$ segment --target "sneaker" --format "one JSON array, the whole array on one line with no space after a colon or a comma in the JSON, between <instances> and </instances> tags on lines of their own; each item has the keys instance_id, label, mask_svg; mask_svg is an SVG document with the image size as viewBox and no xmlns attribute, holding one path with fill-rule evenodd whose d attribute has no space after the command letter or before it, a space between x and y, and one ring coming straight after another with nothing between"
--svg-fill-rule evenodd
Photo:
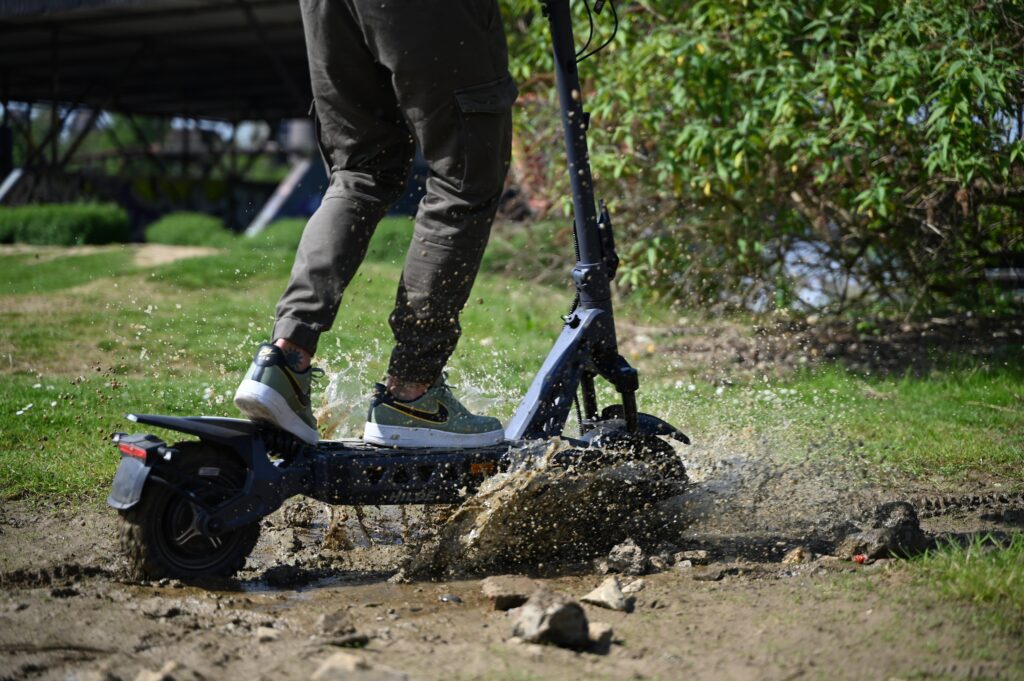
<instances>
[{"instance_id":1,"label":"sneaker","mask_svg":"<svg viewBox=\"0 0 1024 681\"><path fill-rule=\"evenodd\" d=\"M495 445L504 441L504 431L500 421L496 418L472 414L456 399L442 377L437 380L422 396L415 400L401 401L390 395L383 384L375 385L363 437L364 441L379 445L398 447L482 447Z\"/></svg>"},{"instance_id":2,"label":"sneaker","mask_svg":"<svg viewBox=\"0 0 1024 681\"><path fill-rule=\"evenodd\" d=\"M297 372L288 367L283 353L280 348L270 344L261 344L247 374L236 391L234 402L238 409L251 420L268 422L294 435L307 443L316 445L319 441L317 423L312 411L310 396L312 379L324 375L323 369L312 367L302 372Z\"/></svg>"}]
</instances>

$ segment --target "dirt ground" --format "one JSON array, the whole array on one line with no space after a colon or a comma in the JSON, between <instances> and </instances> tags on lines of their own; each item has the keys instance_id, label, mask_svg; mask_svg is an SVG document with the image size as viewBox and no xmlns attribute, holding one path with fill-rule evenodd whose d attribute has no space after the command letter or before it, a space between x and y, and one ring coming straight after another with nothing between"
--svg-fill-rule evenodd
<instances>
[{"instance_id":1,"label":"dirt ground","mask_svg":"<svg viewBox=\"0 0 1024 681\"><path fill-rule=\"evenodd\" d=\"M1024 679L1024 646L993 631L969 606L942 600L899 559L860 564L830 556L839 537L881 500L911 497L923 491L887 488L851 469L741 455L723 458L719 452L698 447L687 451L686 463L695 485L660 506L683 521L663 525L660 537L671 537L672 550L707 550L709 565L664 564L645 575L632 613L584 606L589 620L612 625L614 643L603 654L516 642L509 614L492 610L477 578L403 579L397 570L422 547L415 536L432 517L416 510L334 508L298 499L265 520L259 545L237 580L199 586L167 581L139 584L127 580L117 544L117 513L96 505L57 508L13 501L0 509L0 679L308 679L338 650L356 655L368 668L320 678L395 679L468 679ZM921 527L933 537L962 538L978 532L1020 533L1024 516L1019 504L982 505L922 518ZM532 569L537 580L578 600L606 577L590 562ZM325 620L346 623L368 642L360 649L347 648ZM170 677L137 675L170 662L180 665ZM783 563L784 554L802 545L803 562Z\"/></svg>"}]
</instances>

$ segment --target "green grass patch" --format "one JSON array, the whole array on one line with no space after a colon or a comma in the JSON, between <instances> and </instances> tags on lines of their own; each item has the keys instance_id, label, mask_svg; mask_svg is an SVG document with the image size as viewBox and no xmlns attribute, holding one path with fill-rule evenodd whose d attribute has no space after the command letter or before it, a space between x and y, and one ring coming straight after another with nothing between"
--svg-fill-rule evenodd
<instances>
[{"instance_id":1,"label":"green grass patch","mask_svg":"<svg viewBox=\"0 0 1024 681\"><path fill-rule=\"evenodd\" d=\"M104 438L112 431L129 427L121 418L126 411L236 415L229 398L256 346L271 333L275 304L287 280L303 221L280 221L256 239L236 238L223 252L146 269L134 265L128 248L74 256L75 249L0 256L0 348L0 433L0 498L24 495L56 496L101 495L117 462ZM721 386L681 377L678 360L653 365L642 373L640 407L682 428L701 446L770 447L779 452L853 462L904 476L918 475L952 487L968 476L1008 479L1019 486L1024 455L1024 359L1019 352L998 365L965 361L923 378L858 377L837 367L805 372L779 382L752 381ZM495 233L496 246L462 316L463 338L451 362L452 382L478 400L474 405L507 420L557 337L570 297L565 287L509 275L532 239L561 254L555 226L541 226L533 237L526 228L504 227ZM333 330L322 338L318 360L360 395L384 373L392 339L387 323L413 223L406 218L388 218L378 227L366 261L347 292ZM630 300L618 307L618 319L645 326L668 319L669 311ZM606 385L600 394L605 405L616 397Z\"/></svg>"},{"instance_id":2,"label":"green grass patch","mask_svg":"<svg viewBox=\"0 0 1024 681\"><path fill-rule=\"evenodd\" d=\"M787 380L716 386L699 382L658 380L654 375L641 391L643 409L663 415L696 438L706 442L724 432L748 432L768 441L779 451L864 462L880 470L886 469L928 479L938 484L955 484L968 475L1006 477L1020 481L1024 457L1024 405L1020 361L1001 366L951 368L923 378L910 377L892 378L863 377L835 366L802 373Z\"/></svg>"},{"instance_id":3,"label":"green grass patch","mask_svg":"<svg viewBox=\"0 0 1024 681\"><path fill-rule=\"evenodd\" d=\"M68 253L57 253L48 249L32 252L0 255L0 287L5 295L31 293L45 293L69 288L102 278L117 277L136 270L133 261L133 253L126 247L113 246L100 252Z\"/></svg>"},{"instance_id":4,"label":"green grass patch","mask_svg":"<svg viewBox=\"0 0 1024 681\"><path fill-rule=\"evenodd\" d=\"M928 585L930 590L944 600L954 599L974 606L976 615L1002 632L1019 635L1024 634L1024 535L1013 535L1008 544L1001 546L989 538L980 537L963 546L951 542L910 563L920 582Z\"/></svg>"}]
</instances>

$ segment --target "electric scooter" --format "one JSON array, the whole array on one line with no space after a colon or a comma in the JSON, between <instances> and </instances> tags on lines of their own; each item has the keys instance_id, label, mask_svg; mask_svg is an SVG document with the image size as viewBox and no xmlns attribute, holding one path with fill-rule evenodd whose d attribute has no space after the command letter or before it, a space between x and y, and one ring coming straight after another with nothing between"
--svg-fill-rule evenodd
<instances>
[{"instance_id":1,"label":"electric scooter","mask_svg":"<svg viewBox=\"0 0 1024 681\"><path fill-rule=\"evenodd\" d=\"M637 410L638 373L618 351L610 286L618 265L610 215L604 204L596 205L587 150L588 115L583 109L569 0L540 0L550 28L573 201L576 264L571 273L577 294L560 335L505 430L505 443L480 449L400 449L374 445L358 440L322 441L313 447L270 425L241 419L130 414L126 417L135 423L186 434L198 439L171 444L153 434L116 434L112 437L122 456L107 503L122 514L121 542L135 578L193 578L231 576L242 567L258 538L261 519L279 508L286 499L301 494L327 503L348 505L449 504L461 502L490 475L508 470L513 450L522 451L523 442L561 438L570 445L557 453L556 466L599 465L613 455L656 463L662 476L685 483L685 470L665 437L689 444L688 437L665 421ZM600 378L612 384L622 401L599 409L595 381ZM581 429L578 438L562 434L573 406ZM599 13L606 0L596 0L593 10Z\"/></svg>"}]
</instances>

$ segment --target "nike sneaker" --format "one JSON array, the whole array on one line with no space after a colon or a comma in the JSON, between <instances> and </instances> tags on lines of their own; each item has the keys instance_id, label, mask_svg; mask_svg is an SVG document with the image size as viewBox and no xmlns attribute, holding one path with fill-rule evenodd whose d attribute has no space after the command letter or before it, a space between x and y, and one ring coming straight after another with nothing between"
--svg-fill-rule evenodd
<instances>
[{"instance_id":1,"label":"nike sneaker","mask_svg":"<svg viewBox=\"0 0 1024 681\"><path fill-rule=\"evenodd\" d=\"M270 344L261 344L249 370L236 392L234 402L240 411L253 421L268 422L310 444L317 444L319 440L316 420L313 414L310 399L312 381L324 374L322 369L311 367L301 372L294 371L288 366L281 348Z\"/></svg>"},{"instance_id":2,"label":"nike sneaker","mask_svg":"<svg viewBox=\"0 0 1024 681\"><path fill-rule=\"evenodd\" d=\"M482 447L500 444L504 439L504 429L497 418L473 414L456 399L442 376L417 400L404 401L394 398L382 384L375 384L363 437L365 441L378 445L415 448L432 447Z\"/></svg>"}]
</instances>

